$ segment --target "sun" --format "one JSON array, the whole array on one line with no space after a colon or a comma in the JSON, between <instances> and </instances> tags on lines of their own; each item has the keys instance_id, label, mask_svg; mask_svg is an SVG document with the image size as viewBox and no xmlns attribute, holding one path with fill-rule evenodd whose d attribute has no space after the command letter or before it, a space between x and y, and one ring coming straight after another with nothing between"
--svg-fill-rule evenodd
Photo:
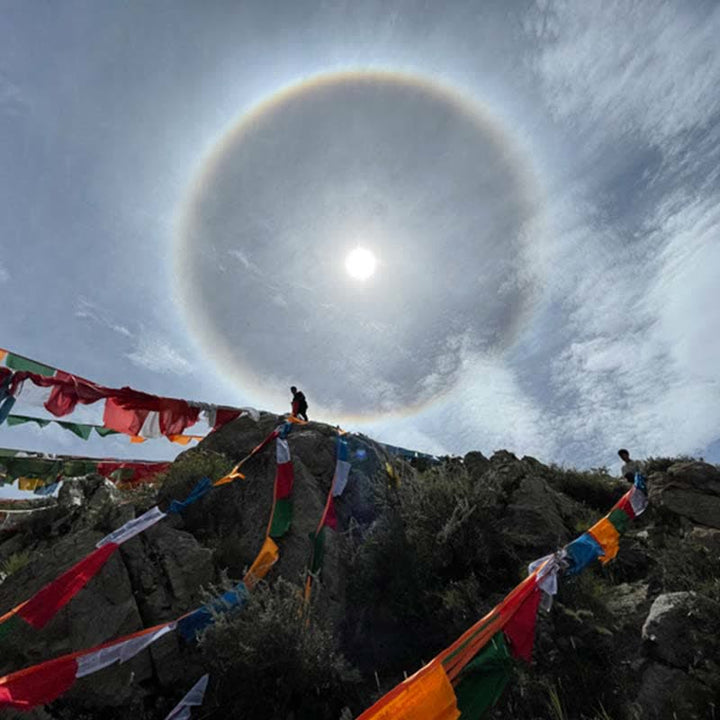
<instances>
[{"instance_id":1,"label":"sun","mask_svg":"<svg viewBox=\"0 0 720 720\"><path fill-rule=\"evenodd\" d=\"M375 273L377 262L375 255L370 251L362 247L357 247L347 254L345 262L345 267L348 274L353 278L357 280L364 281L368 279Z\"/></svg>"}]
</instances>

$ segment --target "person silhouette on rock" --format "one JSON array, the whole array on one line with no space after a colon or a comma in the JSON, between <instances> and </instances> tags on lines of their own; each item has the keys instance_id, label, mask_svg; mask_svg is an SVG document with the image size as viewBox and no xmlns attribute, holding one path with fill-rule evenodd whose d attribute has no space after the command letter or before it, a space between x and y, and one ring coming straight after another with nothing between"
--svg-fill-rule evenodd
<instances>
[{"instance_id":1,"label":"person silhouette on rock","mask_svg":"<svg viewBox=\"0 0 720 720\"><path fill-rule=\"evenodd\" d=\"M292 415L305 420L308 421L307 413L308 405L304 393L300 391L294 386L290 388L293 395L292 404Z\"/></svg>"}]
</instances>

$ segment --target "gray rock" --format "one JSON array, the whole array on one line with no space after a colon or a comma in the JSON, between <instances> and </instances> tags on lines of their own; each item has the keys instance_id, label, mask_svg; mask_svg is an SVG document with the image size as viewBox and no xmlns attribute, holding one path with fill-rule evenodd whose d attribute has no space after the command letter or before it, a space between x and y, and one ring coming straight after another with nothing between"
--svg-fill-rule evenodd
<instances>
[{"instance_id":1,"label":"gray rock","mask_svg":"<svg viewBox=\"0 0 720 720\"><path fill-rule=\"evenodd\" d=\"M713 692L705 685L699 682L680 670L660 663L651 663L644 671L635 706L642 720L703 720L712 717L708 711L713 700Z\"/></svg>"},{"instance_id":2,"label":"gray rock","mask_svg":"<svg viewBox=\"0 0 720 720\"><path fill-rule=\"evenodd\" d=\"M687 669L700 664L703 660L715 658L717 650L717 638L720 633L720 604L708 598L693 592L674 592L660 595L656 598L651 607L642 629L642 636L651 657L666 664L682 669Z\"/></svg>"},{"instance_id":3,"label":"gray rock","mask_svg":"<svg viewBox=\"0 0 720 720\"><path fill-rule=\"evenodd\" d=\"M650 502L680 516L700 524L715 528L720 528L720 471L713 466L702 462L687 462L672 465L666 473L657 473L650 477L649 488Z\"/></svg>"}]
</instances>

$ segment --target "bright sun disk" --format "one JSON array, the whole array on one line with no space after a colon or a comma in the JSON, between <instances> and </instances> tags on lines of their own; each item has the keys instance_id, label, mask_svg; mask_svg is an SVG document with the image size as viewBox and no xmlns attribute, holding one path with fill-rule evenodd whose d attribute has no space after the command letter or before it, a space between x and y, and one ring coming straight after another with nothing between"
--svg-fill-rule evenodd
<instances>
[{"instance_id":1,"label":"bright sun disk","mask_svg":"<svg viewBox=\"0 0 720 720\"><path fill-rule=\"evenodd\" d=\"M373 253L365 248L361 247L357 247L348 254L345 261L346 270L349 275L354 278L362 281L366 280L374 274L377 262Z\"/></svg>"}]
</instances>

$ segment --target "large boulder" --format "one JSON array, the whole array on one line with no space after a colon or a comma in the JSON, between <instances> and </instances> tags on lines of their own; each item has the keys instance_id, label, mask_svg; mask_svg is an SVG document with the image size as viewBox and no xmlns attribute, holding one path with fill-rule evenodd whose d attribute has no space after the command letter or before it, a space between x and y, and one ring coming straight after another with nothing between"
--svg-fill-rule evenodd
<instances>
[{"instance_id":1,"label":"large boulder","mask_svg":"<svg viewBox=\"0 0 720 720\"><path fill-rule=\"evenodd\" d=\"M720 528L720 471L715 466L702 462L684 462L671 465L666 472L653 474L650 479L649 490L651 504L696 523L715 528Z\"/></svg>"},{"instance_id":2,"label":"large boulder","mask_svg":"<svg viewBox=\"0 0 720 720\"><path fill-rule=\"evenodd\" d=\"M706 659L715 658L720 637L720 604L706 597L693 592L674 592L660 595L654 600L642 629L642 636L647 645L649 655L662 663L682 669L686 669L699 665Z\"/></svg>"}]
</instances>

